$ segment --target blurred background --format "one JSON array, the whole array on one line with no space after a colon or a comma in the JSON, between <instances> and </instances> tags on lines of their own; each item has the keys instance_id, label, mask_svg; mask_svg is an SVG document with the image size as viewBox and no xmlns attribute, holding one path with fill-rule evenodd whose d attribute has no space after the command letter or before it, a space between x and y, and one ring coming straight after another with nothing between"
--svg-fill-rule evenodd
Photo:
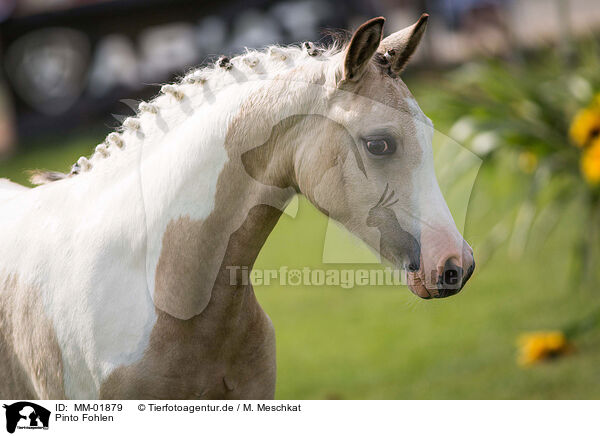
<instances>
[{"instance_id":1,"label":"blurred background","mask_svg":"<svg viewBox=\"0 0 600 436\"><path fill-rule=\"evenodd\" d=\"M149 99L159 91L159 85L223 54L233 54L274 43L285 44L308 40L328 43L324 29L353 29L370 17L385 15L388 33L413 23L423 11L432 15L425 39L403 78L439 133L435 146L439 170L450 175L440 180L447 195L455 185L470 194L463 233L474 248L478 267L468 286L458 296L440 301L419 301L405 288L388 287L320 288L297 286L257 286L257 296L276 326L278 350L278 399L449 398L600 398L600 120L600 2L596 0L219 0L0 0L0 175L27 185L26 169L41 168L67 171L80 155L88 155L140 99ZM284 215L262 251L256 268L358 268L365 267L323 259L329 223L301 197L290 215ZM475 166L441 158L453 142L480 158ZM472 175L469 186L460 176L467 173ZM352 246L359 258L364 247ZM453 213L460 207L449 200Z\"/></svg>"}]
</instances>

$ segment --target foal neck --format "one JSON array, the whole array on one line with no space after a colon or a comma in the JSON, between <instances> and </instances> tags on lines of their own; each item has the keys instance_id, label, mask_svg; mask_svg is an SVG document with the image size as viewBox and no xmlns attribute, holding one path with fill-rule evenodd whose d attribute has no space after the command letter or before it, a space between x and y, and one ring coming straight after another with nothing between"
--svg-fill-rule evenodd
<instances>
[{"instance_id":1,"label":"foal neck","mask_svg":"<svg viewBox=\"0 0 600 436\"><path fill-rule=\"evenodd\" d=\"M233 289L238 285L230 281L228 266L251 268L261 248L286 205L296 192L293 167L294 147L286 142L286 133L293 121L276 122L278 118L299 109L265 104L260 98L274 89L261 88L252 87L241 98L239 89L225 89L219 96L230 104L223 108L226 113L235 113L234 119L200 108L187 123L172 136L179 141L176 152L163 146L149 152L142 164L142 184L147 212L148 239L147 278L156 307L180 319L188 319L202 312L209 303L214 292L220 292L224 286ZM203 120L202 130L193 121ZM279 84L276 91L280 91L283 84ZM182 170L178 175L176 169Z\"/></svg>"}]
</instances>

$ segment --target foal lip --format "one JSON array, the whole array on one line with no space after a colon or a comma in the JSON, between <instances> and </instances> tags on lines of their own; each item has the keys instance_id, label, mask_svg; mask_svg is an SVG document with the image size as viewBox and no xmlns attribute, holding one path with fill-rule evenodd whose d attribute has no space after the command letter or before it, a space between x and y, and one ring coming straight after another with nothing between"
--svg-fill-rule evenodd
<instances>
[{"instance_id":1,"label":"foal lip","mask_svg":"<svg viewBox=\"0 0 600 436\"><path fill-rule=\"evenodd\" d=\"M438 288L429 290L420 280L417 275L417 278L412 279L417 281L412 284L413 285L409 284L408 286L412 293L424 300L439 299L449 297L459 293L463 286L457 289L448 289Z\"/></svg>"},{"instance_id":2,"label":"foal lip","mask_svg":"<svg viewBox=\"0 0 600 436\"><path fill-rule=\"evenodd\" d=\"M427 290L424 286L414 287L413 287L409 285L409 288L413 294L417 296L422 299L427 300L434 298Z\"/></svg>"},{"instance_id":3,"label":"foal lip","mask_svg":"<svg viewBox=\"0 0 600 436\"><path fill-rule=\"evenodd\" d=\"M412 293L422 299L428 300L434 297L427 289L420 280L417 274L409 272L409 282L408 286ZM410 284L410 280L414 280L412 284Z\"/></svg>"}]
</instances>

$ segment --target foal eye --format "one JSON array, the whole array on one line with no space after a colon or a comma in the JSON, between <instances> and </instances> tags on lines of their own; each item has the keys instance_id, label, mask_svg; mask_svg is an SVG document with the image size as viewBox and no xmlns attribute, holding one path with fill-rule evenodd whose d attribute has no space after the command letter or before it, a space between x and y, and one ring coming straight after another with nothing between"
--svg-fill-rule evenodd
<instances>
[{"instance_id":1,"label":"foal eye","mask_svg":"<svg viewBox=\"0 0 600 436\"><path fill-rule=\"evenodd\" d=\"M371 154L379 156L384 155L388 155L394 153L396 149L395 145L383 139L375 139L371 140L366 140L366 148Z\"/></svg>"}]
</instances>

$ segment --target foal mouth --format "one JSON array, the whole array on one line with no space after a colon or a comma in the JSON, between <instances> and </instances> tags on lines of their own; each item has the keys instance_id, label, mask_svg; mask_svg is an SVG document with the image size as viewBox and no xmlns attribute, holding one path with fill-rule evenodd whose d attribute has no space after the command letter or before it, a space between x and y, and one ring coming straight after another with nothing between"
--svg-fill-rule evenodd
<instances>
[{"instance_id":1,"label":"foal mouth","mask_svg":"<svg viewBox=\"0 0 600 436\"><path fill-rule=\"evenodd\" d=\"M425 283L422 277L422 271L412 272L409 271L407 275L408 279L408 286L412 293L423 299L446 298L458 294L464 287L474 272L475 266L474 260L464 275L462 268L454 266L454 269L445 268L444 273L439 276L436 288L431 289L426 287ZM455 271L449 274L448 271Z\"/></svg>"},{"instance_id":2,"label":"foal mouth","mask_svg":"<svg viewBox=\"0 0 600 436\"><path fill-rule=\"evenodd\" d=\"M407 276L408 286L412 293L421 298L426 300L434 298L432 291L428 290L424 283L421 275L421 271L416 271L414 272L408 271Z\"/></svg>"}]
</instances>

